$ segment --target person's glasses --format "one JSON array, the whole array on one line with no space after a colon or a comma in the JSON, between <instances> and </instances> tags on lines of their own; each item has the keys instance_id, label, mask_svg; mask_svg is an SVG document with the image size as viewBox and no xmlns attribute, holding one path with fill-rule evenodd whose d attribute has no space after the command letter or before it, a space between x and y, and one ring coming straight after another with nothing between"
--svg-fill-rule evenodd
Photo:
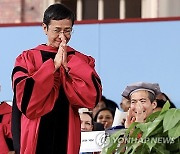
<instances>
[{"instance_id":1,"label":"person's glasses","mask_svg":"<svg viewBox=\"0 0 180 154\"><path fill-rule=\"evenodd\" d=\"M72 32L73 32L72 28L68 28L63 30L59 29L54 29L50 30L55 34L57 35L64 34L66 36L71 36Z\"/></svg>"}]
</instances>

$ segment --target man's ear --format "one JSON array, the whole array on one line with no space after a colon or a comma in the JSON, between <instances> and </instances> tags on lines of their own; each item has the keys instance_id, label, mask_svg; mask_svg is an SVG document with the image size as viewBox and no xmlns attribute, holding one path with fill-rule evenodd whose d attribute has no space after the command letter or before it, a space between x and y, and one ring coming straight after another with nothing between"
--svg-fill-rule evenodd
<instances>
[{"instance_id":1,"label":"man's ear","mask_svg":"<svg viewBox=\"0 0 180 154\"><path fill-rule=\"evenodd\" d=\"M48 28L46 24L44 23L42 23L42 27L44 31L45 34L47 35Z\"/></svg>"},{"instance_id":2,"label":"man's ear","mask_svg":"<svg viewBox=\"0 0 180 154\"><path fill-rule=\"evenodd\" d=\"M157 103L155 99L152 103L153 108L154 110L157 106Z\"/></svg>"}]
</instances>

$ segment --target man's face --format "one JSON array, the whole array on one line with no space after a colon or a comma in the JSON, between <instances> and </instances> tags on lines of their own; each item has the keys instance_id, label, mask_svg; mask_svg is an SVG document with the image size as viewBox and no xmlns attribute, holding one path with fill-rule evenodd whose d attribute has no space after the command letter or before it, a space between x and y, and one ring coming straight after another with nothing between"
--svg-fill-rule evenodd
<instances>
[{"instance_id":1,"label":"man's face","mask_svg":"<svg viewBox=\"0 0 180 154\"><path fill-rule=\"evenodd\" d=\"M69 41L71 37L72 25L72 21L68 19L64 19L62 20L51 20L50 24L47 27L47 25L43 23L43 26L42 24L45 34L47 35L48 39L47 45L51 46L55 48L59 48L59 46L62 40L62 37L64 37L66 41L66 43L69 42Z\"/></svg>"},{"instance_id":2,"label":"man's face","mask_svg":"<svg viewBox=\"0 0 180 154\"><path fill-rule=\"evenodd\" d=\"M151 102L148 96L149 96L148 91L142 90L141 90L134 92L131 96L130 98L131 102L131 110L133 111L134 117L135 115L136 121L142 122L141 121L141 120L140 121L136 119L139 119L143 119L142 121L148 117L153 111L153 109L157 108L156 107L156 102Z\"/></svg>"}]
</instances>

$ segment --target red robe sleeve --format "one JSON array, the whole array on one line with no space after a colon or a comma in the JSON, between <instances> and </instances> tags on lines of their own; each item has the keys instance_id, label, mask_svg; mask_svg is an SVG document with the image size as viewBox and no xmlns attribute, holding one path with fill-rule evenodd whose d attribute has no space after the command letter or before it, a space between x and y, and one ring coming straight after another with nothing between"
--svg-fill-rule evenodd
<instances>
[{"instance_id":1,"label":"red robe sleeve","mask_svg":"<svg viewBox=\"0 0 180 154\"><path fill-rule=\"evenodd\" d=\"M77 52L77 54L70 56L68 62L68 66L69 70L68 74L63 70L65 69L61 69L61 73L63 78L62 80L64 89L66 93L68 99L71 104L72 105L78 108L80 107L93 108L99 101L101 97L102 88L99 76L97 74L94 68L94 59L91 57L86 56Z\"/></svg>"},{"instance_id":2,"label":"red robe sleeve","mask_svg":"<svg viewBox=\"0 0 180 154\"><path fill-rule=\"evenodd\" d=\"M52 59L50 59L42 63L40 52L37 51L36 56L39 58L34 59L34 54L30 51L26 51L21 54L21 55L17 57L12 77L13 77L13 87L16 99L16 103L19 109L24 115L30 119L33 119L41 116L49 112L53 109L55 101L57 98L59 94L60 80L58 71L54 73L54 64Z\"/></svg>"},{"instance_id":3,"label":"red robe sleeve","mask_svg":"<svg viewBox=\"0 0 180 154\"><path fill-rule=\"evenodd\" d=\"M3 124L0 123L0 149L3 154L4 152L4 154L9 152L9 149L5 139L4 132L4 128Z\"/></svg>"},{"instance_id":4,"label":"red robe sleeve","mask_svg":"<svg viewBox=\"0 0 180 154\"><path fill-rule=\"evenodd\" d=\"M7 138L12 138L11 127L11 114L12 110L11 106L10 106L4 102L2 103L4 104L0 104L0 115L2 116L2 120L0 124L0 153L5 154L9 152L9 149L7 144L6 141Z\"/></svg>"}]
</instances>

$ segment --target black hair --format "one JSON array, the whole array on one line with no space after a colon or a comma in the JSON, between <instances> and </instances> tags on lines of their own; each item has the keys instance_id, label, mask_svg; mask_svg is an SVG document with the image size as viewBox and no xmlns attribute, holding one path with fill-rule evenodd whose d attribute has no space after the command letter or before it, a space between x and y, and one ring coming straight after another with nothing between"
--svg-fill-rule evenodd
<instances>
[{"instance_id":1,"label":"black hair","mask_svg":"<svg viewBox=\"0 0 180 154\"><path fill-rule=\"evenodd\" d=\"M102 94L101 101L103 101L104 102L107 107L107 100L105 96L103 95Z\"/></svg>"},{"instance_id":2,"label":"black hair","mask_svg":"<svg viewBox=\"0 0 180 154\"><path fill-rule=\"evenodd\" d=\"M151 92L148 91L148 95L151 103L155 100L155 95Z\"/></svg>"},{"instance_id":3,"label":"black hair","mask_svg":"<svg viewBox=\"0 0 180 154\"><path fill-rule=\"evenodd\" d=\"M101 102L102 100L105 104L107 108L110 108L115 111L117 107L119 110L119 108L116 102L112 101L113 100L108 99L104 96L101 97Z\"/></svg>"},{"instance_id":4,"label":"black hair","mask_svg":"<svg viewBox=\"0 0 180 154\"><path fill-rule=\"evenodd\" d=\"M168 96L164 93L161 94L164 95L166 99L167 100L168 100L170 104L170 108L176 108L175 104L174 104Z\"/></svg>"},{"instance_id":5,"label":"black hair","mask_svg":"<svg viewBox=\"0 0 180 154\"><path fill-rule=\"evenodd\" d=\"M106 107L101 109L96 113L96 115L94 117L94 121L97 122L97 118L100 112L103 111L107 110L110 111L110 114L111 112L113 119L115 114L111 108Z\"/></svg>"},{"instance_id":6,"label":"black hair","mask_svg":"<svg viewBox=\"0 0 180 154\"><path fill-rule=\"evenodd\" d=\"M107 99L106 105L108 106L106 107L113 109L111 110L116 110L117 107L119 110L119 108L116 102L113 101L109 99Z\"/></svg>"},{"instance_id":7,"label":"black hair","mask_svg":"<svg viewBox=\"0 0 180 154\"><path fill-rule=\"evenodd\" d=\"M170 105L170 108L176 108L175 104L174 104L166 94L162 92L161 94L165 97L166 101L161 99L156 99L157 105L157 107L161 107L162 108L166 102L167 101L169 101Z\"/></svg>"},{"instance_id":8,"label":"black hair","mask_svg":"<svg viewBox=\"0 0 180 154\"><path fill-rule=\"evenodd\" d=\"M161 107L159 108L163 108L163 107L166 102L166 101L160 99L156 99L157 104L156 108Z\"/></svg>"},{"instance_id":9,"label":"black hair","mask_svg":"<svg viewBox=\"0 0 180 154\"><path fill-rule=\"evenodd\" d=\"M73 12L67 7L65 5L58 3L56 3L51 5L45 10L43 20L44 25L45 23L48 26L49 25L51 20L57 20L70 19L72 22L72 27L74 24L75 16Z\"/></svg>"}]
</instances>

